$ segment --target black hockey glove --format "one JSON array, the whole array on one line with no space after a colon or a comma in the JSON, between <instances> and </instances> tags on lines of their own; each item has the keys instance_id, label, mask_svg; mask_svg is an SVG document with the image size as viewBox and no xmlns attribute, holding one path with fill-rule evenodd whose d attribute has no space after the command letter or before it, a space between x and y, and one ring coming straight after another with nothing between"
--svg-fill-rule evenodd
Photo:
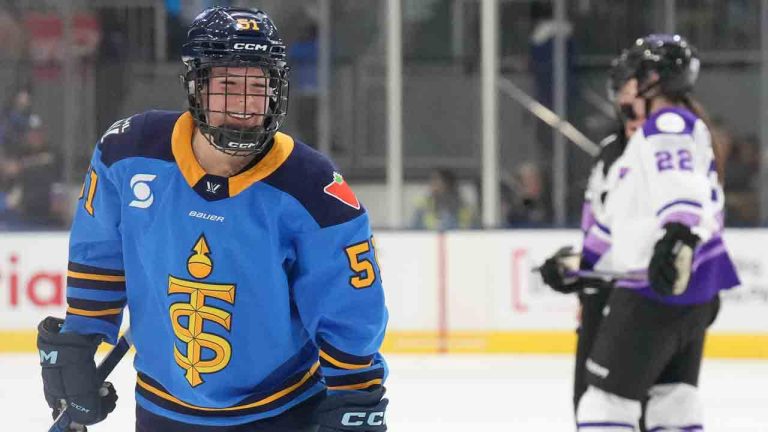
<instances>
[{"instance_id":1,"label":"black hockey glove","mask_svg":"<svg viewBox=\"0 0 768 432\"><path fill-rule=\"evenodd\" d=\"M566 273L569 268L567 260L573 260L577 255L573 252L572 248L568 246L560 249L552 256L546 260L539 269L543 282L556 291L565 294L574 292L581 288L578 278L566 276ZM570 267L574 267L573 262Z\"/></svg>"},{"instance_id":2,"label":"black hockey glove","mask_svg":"<svg viewBox=\"0 0 768 432\"><path fill-rule=\"evenodd\" d=\"M102 339L99 335L84 335L73 333L59 333L64 321L53 317L47 317L38 326L37 346L39 351L45 398L48 404L53 410L54 419L58 416L63 406L67 406L67 411L72 421L84 425L90 425L100 422L115 409L117 396L111 383L102 383L97 373L94 357L97 348Z\"/></svg>"},{"instance_id":3,"label":"black hockey glove","mask_svg":"<svg viewBox=\"0 0 768 432\"><path fill-rule=\"evenodd\" d=\"M383 398L385 391L383 386L367 392L351 392L347 394L337 394L328 396L320 405L317 410L317 421L319 425L318 432L335 432L344 431L367 432L382 432L387 430L385 415L388 399Z\"/></svg>"},{"instance_id":4,"label":"black hockey glove","mask_svg":"<svg viewBox=\"0 0 768 432\"><path fill-rule=\"evenodd\" d=\"M665 232L664 236L655 244L653 253L648 270L649 281L652 289L660 295L667 296L684 294L690 279L692 268L693 253L699 241L699 237L692 233L689 227L682 223L669 223L664 226Z\"/></svg>"}]
</instances>

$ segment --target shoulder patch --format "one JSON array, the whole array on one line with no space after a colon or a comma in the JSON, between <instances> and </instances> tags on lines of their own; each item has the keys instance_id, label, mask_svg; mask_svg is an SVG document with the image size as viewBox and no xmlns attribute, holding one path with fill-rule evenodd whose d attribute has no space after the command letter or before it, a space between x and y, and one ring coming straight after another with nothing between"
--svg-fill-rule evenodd
<instances>
[{"instance_id":1,"label":"shoulder patch","mask_svg":"<svg viewBox=\"0 0 768 432\"><path fill-rule=\"evenodd\" d=\"M660 110L649 118L643 125L643 132L646 137L662 134L691 134L698 119L695 115L686 109L674 107Z\"/></svg>"},{"instance_id":2,"label":"shoulder patch","mask_svg":"<svg viewBox=\"0 0 768 432\"><path fill-rule=\"evenodd\" d=\"M327 194L337 199L343 203L357 210L360 210L360 204L353 191L343 178L338 172L334 171L333 174L333 181L324 187L323 191Z\"/></svg>"},{"instance_id":3,"label":"shoulder patch","mask_svg":"<svg viewBox=\"0 0 768 432\"><path fill-rule=\"evenodd\" d=\"M293 151L286 161L274 172L262 181L294 197L310 214L320 227L327 227L343 223L353 219L364 213L365 209L356 197L350 187L330 160L325 156L299 141L295 141L295 146Z\"/></svg>"},{"instance_id":4,"label":"shoulder patch","mask_svg":"<svg viewBox=\"0 0 768 432\"><path fill-rule=\"evenodd\" d=\"M98 146L101 151L101 160L108 167L121 160L133 157L143 157L173 161L173 157L171 149L171 136L173 127L181 112L161 111L148 111L116 122L106 131L99 141Z\"/></svg>"}]
</instances>

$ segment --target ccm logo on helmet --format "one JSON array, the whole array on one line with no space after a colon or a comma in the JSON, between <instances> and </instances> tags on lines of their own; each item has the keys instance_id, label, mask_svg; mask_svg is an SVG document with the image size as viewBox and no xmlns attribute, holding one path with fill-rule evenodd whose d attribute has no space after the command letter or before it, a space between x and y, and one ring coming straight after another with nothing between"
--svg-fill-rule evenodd
<instances>
[{"instance_id":1,"label":"ccm logo on helmet","mask_svg":"<svg viewBox=\"0 0 768 432\"><path fill-rule=\"evenodd\" d=\"M255 143L245 142L235 142L231 141L227 144L229 148L238 149L250 149L256 146L256 144Z\"/></svg>"},{"instance_id":2,"label":"ccm logo on helmet","mask_svg":"<svg viewBox=\"0 0 768 432\"><path fill-rule=\"evenodd\" d=\"M267 51L268 47L267 45L251 43L235 43L233 47L236 50L260 51Z\"/></svg>"},{"instance_id":3,"label":"ccm logo on helmet","mask_svg":"<svg viewBox=\"0 0 768 432\"><path fill-rule=\"evenodd\" d=\"M360 426L364 425L373 426L379 426L384 424L384 412L378 411L380 412L351 412L345 413L340 423L344 426Z\"/></svg>"}]
</instances>

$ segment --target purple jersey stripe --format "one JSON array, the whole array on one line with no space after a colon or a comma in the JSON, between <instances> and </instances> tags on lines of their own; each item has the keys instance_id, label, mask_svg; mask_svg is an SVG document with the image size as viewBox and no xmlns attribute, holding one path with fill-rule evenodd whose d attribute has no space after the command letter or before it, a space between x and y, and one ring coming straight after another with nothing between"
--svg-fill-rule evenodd
<instances>
[{"instance_id":1,"label":"purple jersey stripe","mask_svg":"<svg viewBox=\"0 0 768 432\"><path fill-rule=\"evenodd\" d=\"M580 267L578 267L582 270L592 270L602 256L598 254L587 249L583 249L581 254Z\"/></svg>"},{"instance_id":2,"label":"purple jersey stripe","mask_svg":"<svg viewBox=\"0 0 768 432\"><path fill-rule=\"evenodd\" d=\"M577 426L578 430L594 429L607 428L625 428L631 431L635 431L635 426L631 424L627 423L617 422L585 422L583 423L578 423Z\"/></svg>"},{"instance_id":3,"label":"purple jersey stripe","mask_svg":"<svg viewBox=\"0 0 768 432\"><path fill-rule=\"evenodd\" d=\"M623 280L617 283L617 287L633 289L642 295L653 300L666 304L675 305L688 305L705 303L715 297L720 290L729 289L739 285L740 281L733 263L728 254L723 249L719 254L713 255L705 261L701 261L700 265L693 271L688 287L684 293L678 296L662 296L652 290L647 281L631 281Z\"/></svg>"},{"instance_id":4,"label":"purple jersey stripe","mask_svg":"<svg viewBox=\"0 0 768 432\"><path fill-rule=\"evenodd\" d=\"M725 245L719 242L719 244L703 252L698 253L693 261L692 266L692 271L697 271L700 266L705 263L722 255L727 253Z\"/></svg>"},{"instance_id":5,"label":"purple jersey stripe","mask_svg":"<svg viewBox=\"0 0 768 432\"><path fill-rule=\"evenodd\" d=\"M582 232L586 234L589 230L596 222L594 215L592 211L592 206L589 201L585 201L582 207L581 228Z\"/></svg>"},{"instance_id":6,"label":"purple jersey stripe","mask_svg":"<svg viewBox=\"0 0 768 432\"><path fill-rule=\"evenodd\" d=\"M621 167L619 171L619 179L622 179L629 173L630 169L629 167Z\"/></svg>"},{"instance_id":7,"label":"purple jersey stripe","mask_svg":"<svg viewBox=\"0 0 768 432\"><path fill-rule=\"evenodd\" d=\"M610 242L609 242L590 231L585 238L583 245L583 249L587 249L591 251L600 255L604 254L611 246Z\"/></svg>"},{"instance_id":8,"label":"purple jersey stripe","mask_svg":"<svg viewBox=\"0 0 768 432\"><path fill-rule=\"evenodd\" d=\"M686 109L677 107L668 107L657 111L642 125L643 132L646 137L650 137L654 135L663 134L684 134L688 135L692 134L695 124L698 119L693 113ZM668 127L658 124L657 121L660 117L671 114L681 117L684 123L682 130L678 130L670 131Z\"/></svg>"},{"instance_id":9,"label":"purple jersey stripe","mask_svg":"<svg viewBox=\"0 0 768 432\"><path fill-rule=\"evenodd\" d=\"M647 432L661 432L665 431L676 432L695 432L704 430L703 425L690 425L686 426L659 426L648 430Z\"/></svg>"},{"instance_id":10,"label":"purple jersey stripe","mask_svg":"<svg viewBox=\"0 0 768 432\"><path fill-rule=\"evenodd\" d=\"M684 205L691 206L698 208L702 208L702 204L696 201L688 200L675 200L663 206L656 212L656 216L660 216L664 211L674 206L680 205Z\"/></svg>"},{"instance_id":11,"label":"purple jersey stripe","mask_svg":"<svg viewBox=\"0 0 768 432\"><path fill-rule=\"evenodd\" d=\"M660 225L663 226L669 223L678 222L690 227L697 226L700 224L701 218L699 215L693 213L682 211L676 211L668 214L663 217Z\"/></svg>"},{"instance_id":12,"label":"purple jersey stripe","mask_svg":"<svg viewBox=\"0 0 768 432\"><path fill-rule=\"evenodd\" d=\"M600 230L606 234L610 235L611 233L610 229L596 221L595 222L595 226L599 228Z\"/></svg>"}]
</instances>

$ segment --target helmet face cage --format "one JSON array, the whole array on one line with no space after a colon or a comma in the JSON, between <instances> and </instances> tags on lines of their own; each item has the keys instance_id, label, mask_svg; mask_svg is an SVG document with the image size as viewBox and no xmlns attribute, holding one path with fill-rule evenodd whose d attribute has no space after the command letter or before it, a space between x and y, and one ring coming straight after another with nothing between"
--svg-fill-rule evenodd
<instances>
[{"instance_id":1,"label":"helmet face cage","mask_svg":"<svg viewBox=\"0 0 768 432\"><path fill-rule=\"evenodd\" d=\"M187 36L187 40L182 49L185 72L182 78L188 97L189 109L199 129L214 148L227 154L239 156L250 156L265 152L271 145L272 138L281 125L287 113L289 90L289 69L285 62L286 50L271 19L262 11L254 9L213 7L202 12L191 25Z\"/></svg>"},{"instance_id":2,"label":"helmet face cage","mask_svg":"<svg viewBox=\"0 0 768 432\"><path fill-rule=\"evenodd\" d=\"M242 156L249 156L261 153L267 150L269 142L281 125L287 113L289 88L286 68L269 62L199 60L187 65L185 77L190 109L199 129L205 134L211 144L218 150L231 155ZM238 122L247 122L253 125L249 127L238 126Z\"/></svg>"}]
</instances>

